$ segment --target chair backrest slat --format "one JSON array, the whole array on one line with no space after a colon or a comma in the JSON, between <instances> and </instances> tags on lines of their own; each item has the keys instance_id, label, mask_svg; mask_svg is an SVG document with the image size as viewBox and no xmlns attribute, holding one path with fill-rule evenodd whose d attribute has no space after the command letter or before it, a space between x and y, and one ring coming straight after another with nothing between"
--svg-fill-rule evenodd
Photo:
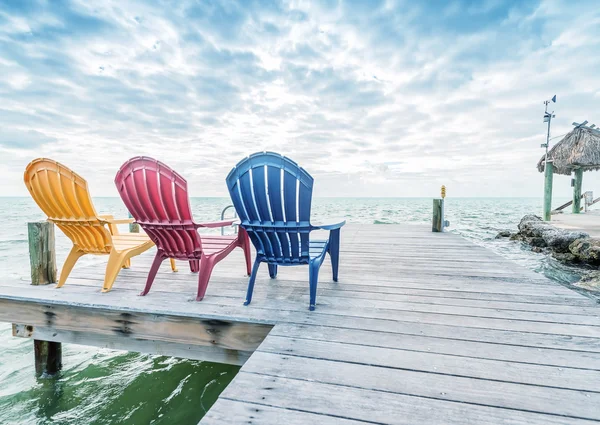
<instances>
[{"instance_id":1,"label":"chair backrest slat","mask_svg":"<svg viewBox=\"0 0 600 425\"><path fill-rule=\"evenodd\" d=\"M152 158L146 157L135 157L124 163L115 177L115 183L123 201L132 215L160 250L168 256L183 259L199 259L202 251L202 243L193 221L186 180L180 175L163 163Z\"/></svg>"},{"instance_id":2,"label":"chair backrest slat","mask_svg":"<svg viewBox=\"0 0 600 425\"><path fill-rule=\"evenodd\" d=\"M109 253L112 247L112 237L105 225L105 221L99 218L94 208L87 183L83 178L67 167L53 160L42 158L33 161L27 166L24 175L24 179L26 186L34 200L43 211L80 250L87 253Z\"/></svg>"},{"instance_id":3,"label":"chair backrest slat","mask_svg":"<svg viewBox=\"0 0 600 425\"><path fill-rule=\"evenodd\" d=\"M276 153L265 152L254 154L239 162L229 174L227 178L228 189L242 225L247 231L261 258L273 263L284 264L307 263L309 259L310 210L312 198L313 178L293 161Z\"/></svg>"},{"instance_id":4,"label":"chair backrest slat","mask_svg":"<svg viewBox=\"0 0 600 425\"><path fill-rule=\"evenodd\" d=\"M274 222L279 222L283 223L285 219L283 211L283 190L282 179L283 171L281 168L270 166L266 166L267 171L268 189L268 194L270 209ZM279 243L280 253L282 258L291 258L290 243L288 235L282 231L275 232L275 234Z\"/></svg>"}]
</instances>

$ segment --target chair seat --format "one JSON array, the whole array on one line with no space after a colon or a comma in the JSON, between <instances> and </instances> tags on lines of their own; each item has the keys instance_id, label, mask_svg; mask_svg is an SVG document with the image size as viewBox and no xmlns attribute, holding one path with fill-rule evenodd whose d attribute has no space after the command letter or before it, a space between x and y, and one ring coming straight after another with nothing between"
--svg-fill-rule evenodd
<instances>
[{"instance_id":1,"label":"chair seat","mask_svg":"<svg viewBox=\"0 0 600 425\"><path fill-rule=\"evenodd\" d=\"M227 248L231 245L237 242L238 236L236 235L208 235L202 234L202 249L205 255L210 255L222 251Z\"/></svg>"},{"instance_id":2,"label":"chair seat","mask_svg":"<svg viewBox=\"0 0 600 425\"><path fill-rule=\"evenodd\" d=\"M113 245L115 250L120 252L135 248L146 243L151 242L149 238L146 234L140 233L128 233L124 234L114 235L112 237Z\"/></svg>"},{"instance_id":3,"label":"chair seat","mask_svg":"<svg viewBox=\"0 0 600 425\"><path fill-rule=\"evenodd\" d=\"M313 259L323 255L326 251L328 247L328 240L310 240L309 243L309 258ZM291 259L287 258L283 260L274 258L261 257L269 264L290 265L307 264L297 259ZM299 251L301 248L299 245Z\"/></svg>"}]
</instances>

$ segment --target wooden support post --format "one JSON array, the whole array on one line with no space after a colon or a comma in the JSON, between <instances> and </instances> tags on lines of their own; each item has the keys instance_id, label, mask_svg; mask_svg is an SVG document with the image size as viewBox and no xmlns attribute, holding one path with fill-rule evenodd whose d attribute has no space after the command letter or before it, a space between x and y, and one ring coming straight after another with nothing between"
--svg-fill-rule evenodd
<instances>
[{"instance_id":1,"label":"wooden support post","mask_svg":"<svg viewBox=\"0 0 600 425\"><path fill-rule=\"evenodd\" d=\"M546 163L545 170L544 198L543 211L543 217L544 221L550 221L551 219L552 190L553 180L553 165L550 161Z\"/></svg>"},{"instance_id":2,"label":"wooden support post","mask_svg":"<svg viewBox=\"0 0 600 425\"><path fill-rule=\"evenodd\" d=\"M573 193L572 214L580 214L581 204L582 193L581 195L582 188L583 170L580 168L574 170L574 180Z\"/></svg>"},{"instance_id":3,"label":"wooden support post","mask_svg":"<svg viewBox=\"0 0 600 425\"><path fill-rule=\"evenodd\" d=\"M443 216L442 212L443 208L443 199L433 199L433 213L432 228L432 232L443 232Z\"/></svg>"},{"instance_id":4,"label":"wooden support post","mask_svg":"<svg viewBox=\"0 0 600 425\"><path fill-rule=\"evenodd\" d=\"M139 233L140 230L139 225L140 224L134 223L130 223L129 226L129 232L132 233ZM131 214L132 213L128 213L129 218L133 218Z\"/></svg>"},{"instance_id":5,"label":"wooden support post","mask_svg":"<svg viewBox=\"0 0 600 425\"><path fill-rule=\"evenodd\" d=\"M35 366L36 374L37 376L48 375L53 375L59 372L62 367L62 344L58 342L54 342L34 339L34 346Z\"/></svg>"},{"instance_id":6,"label":"wooden support post","mask_svg":"<svg viewBox=\"0 0 600 425\"><path fill-rule=\"evenodd\" d=\"M31 270L31 281L32 285L42 285L56 282L57 272L56 267L54 226L52 222L34 222L28 223L28 235Z\"/></svg>"},{"instance_id":7,"label":"wooden support post","mask_svg":"<svg viewBox=\"0 0 600 425\"><path fill-rule=\"evenodd\" d=\"M41 285L55 283L57 275L55 252L55 243L54 224L46 221L44 222L34 222L28 223L28 235L31 270L31 277L32 285ZM50 375L57 373L62 368L62 348L61 343L39 340L34 340L34 351L36 375L41 376L45 374Z\"/></svg>"}]
</instances>

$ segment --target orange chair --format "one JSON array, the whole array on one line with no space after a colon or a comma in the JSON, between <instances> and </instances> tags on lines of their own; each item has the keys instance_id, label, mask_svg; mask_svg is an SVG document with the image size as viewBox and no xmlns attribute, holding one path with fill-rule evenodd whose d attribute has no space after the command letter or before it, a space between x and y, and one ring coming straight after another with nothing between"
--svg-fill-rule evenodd
<instances>
[{"instance_id":1,"label":"orange chair","mask_svg":"<svg viewBox=\"0 0 600 425\"><path fill-rule=\"evenodd\" d=\"M48 217L49 221L57 225L74 244L67 257L60 273L57 288L62 287L78 259L86 254L109 255L102 292L110 291L121 268L129 268L131 258L144 252L155 245L145 234L135 233L120 234L116 224L132 223L134 219L115 220L111 215L98 215L93 205L86 181L79 175L63 165L50 159L41 158L33 160L27 167L24 176L25 185L35 201ZM177 271L173 260L171 266L173 271Z\"/></svg>"}]
</instances>

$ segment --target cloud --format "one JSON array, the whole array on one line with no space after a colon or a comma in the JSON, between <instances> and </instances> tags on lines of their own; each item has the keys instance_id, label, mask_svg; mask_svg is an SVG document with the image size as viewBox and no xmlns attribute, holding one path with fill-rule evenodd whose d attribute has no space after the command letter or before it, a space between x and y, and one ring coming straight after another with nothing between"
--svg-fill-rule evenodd
<instances>
[{"instance_id":1,"label":"cloud","mask_svg":"<svg viewBox=\"0 0 600 425\"><path fill-rule=\"evenodd\" d=\"M454 0L434 2L336 0L323 2L210 0L163 1L47 2L9 2L0 12L0 140L0 177L9 182L0 191L0 195L26 195L15 171L35 156L50 156L86 174L97 195L116 196L111 180L121 163L133 155L156 156L187 176L194 196L227 195L223 181L229 169L244 156L258 150L275 150L291 156L315 176L318 196L428 196L437 194L438 185L447 184L456 196L488 195L490 186L498 186L493 195L541 196L542 179L535 169L545 129L541 121L542 101L558 93L553 137L568 132L572 121L598 120L600 84L600 12L591 0L575 8L565 0L524 2ZM555 185L557 193L568 195L568 183ZM588 172L590 188L600 178Z\"/></svg>"},{"instance_id":2,"label":"cloud","mask_svg":"<svg viewBox=\"0 0 600 425\"><path fill-rule=\"evenodd\" d=\"M33 150L47 143L53 143L57 141L57 139L33 130L23 131L10 131L0 130L0 147L22 150Z\"/></svg>"}]
</instances>

